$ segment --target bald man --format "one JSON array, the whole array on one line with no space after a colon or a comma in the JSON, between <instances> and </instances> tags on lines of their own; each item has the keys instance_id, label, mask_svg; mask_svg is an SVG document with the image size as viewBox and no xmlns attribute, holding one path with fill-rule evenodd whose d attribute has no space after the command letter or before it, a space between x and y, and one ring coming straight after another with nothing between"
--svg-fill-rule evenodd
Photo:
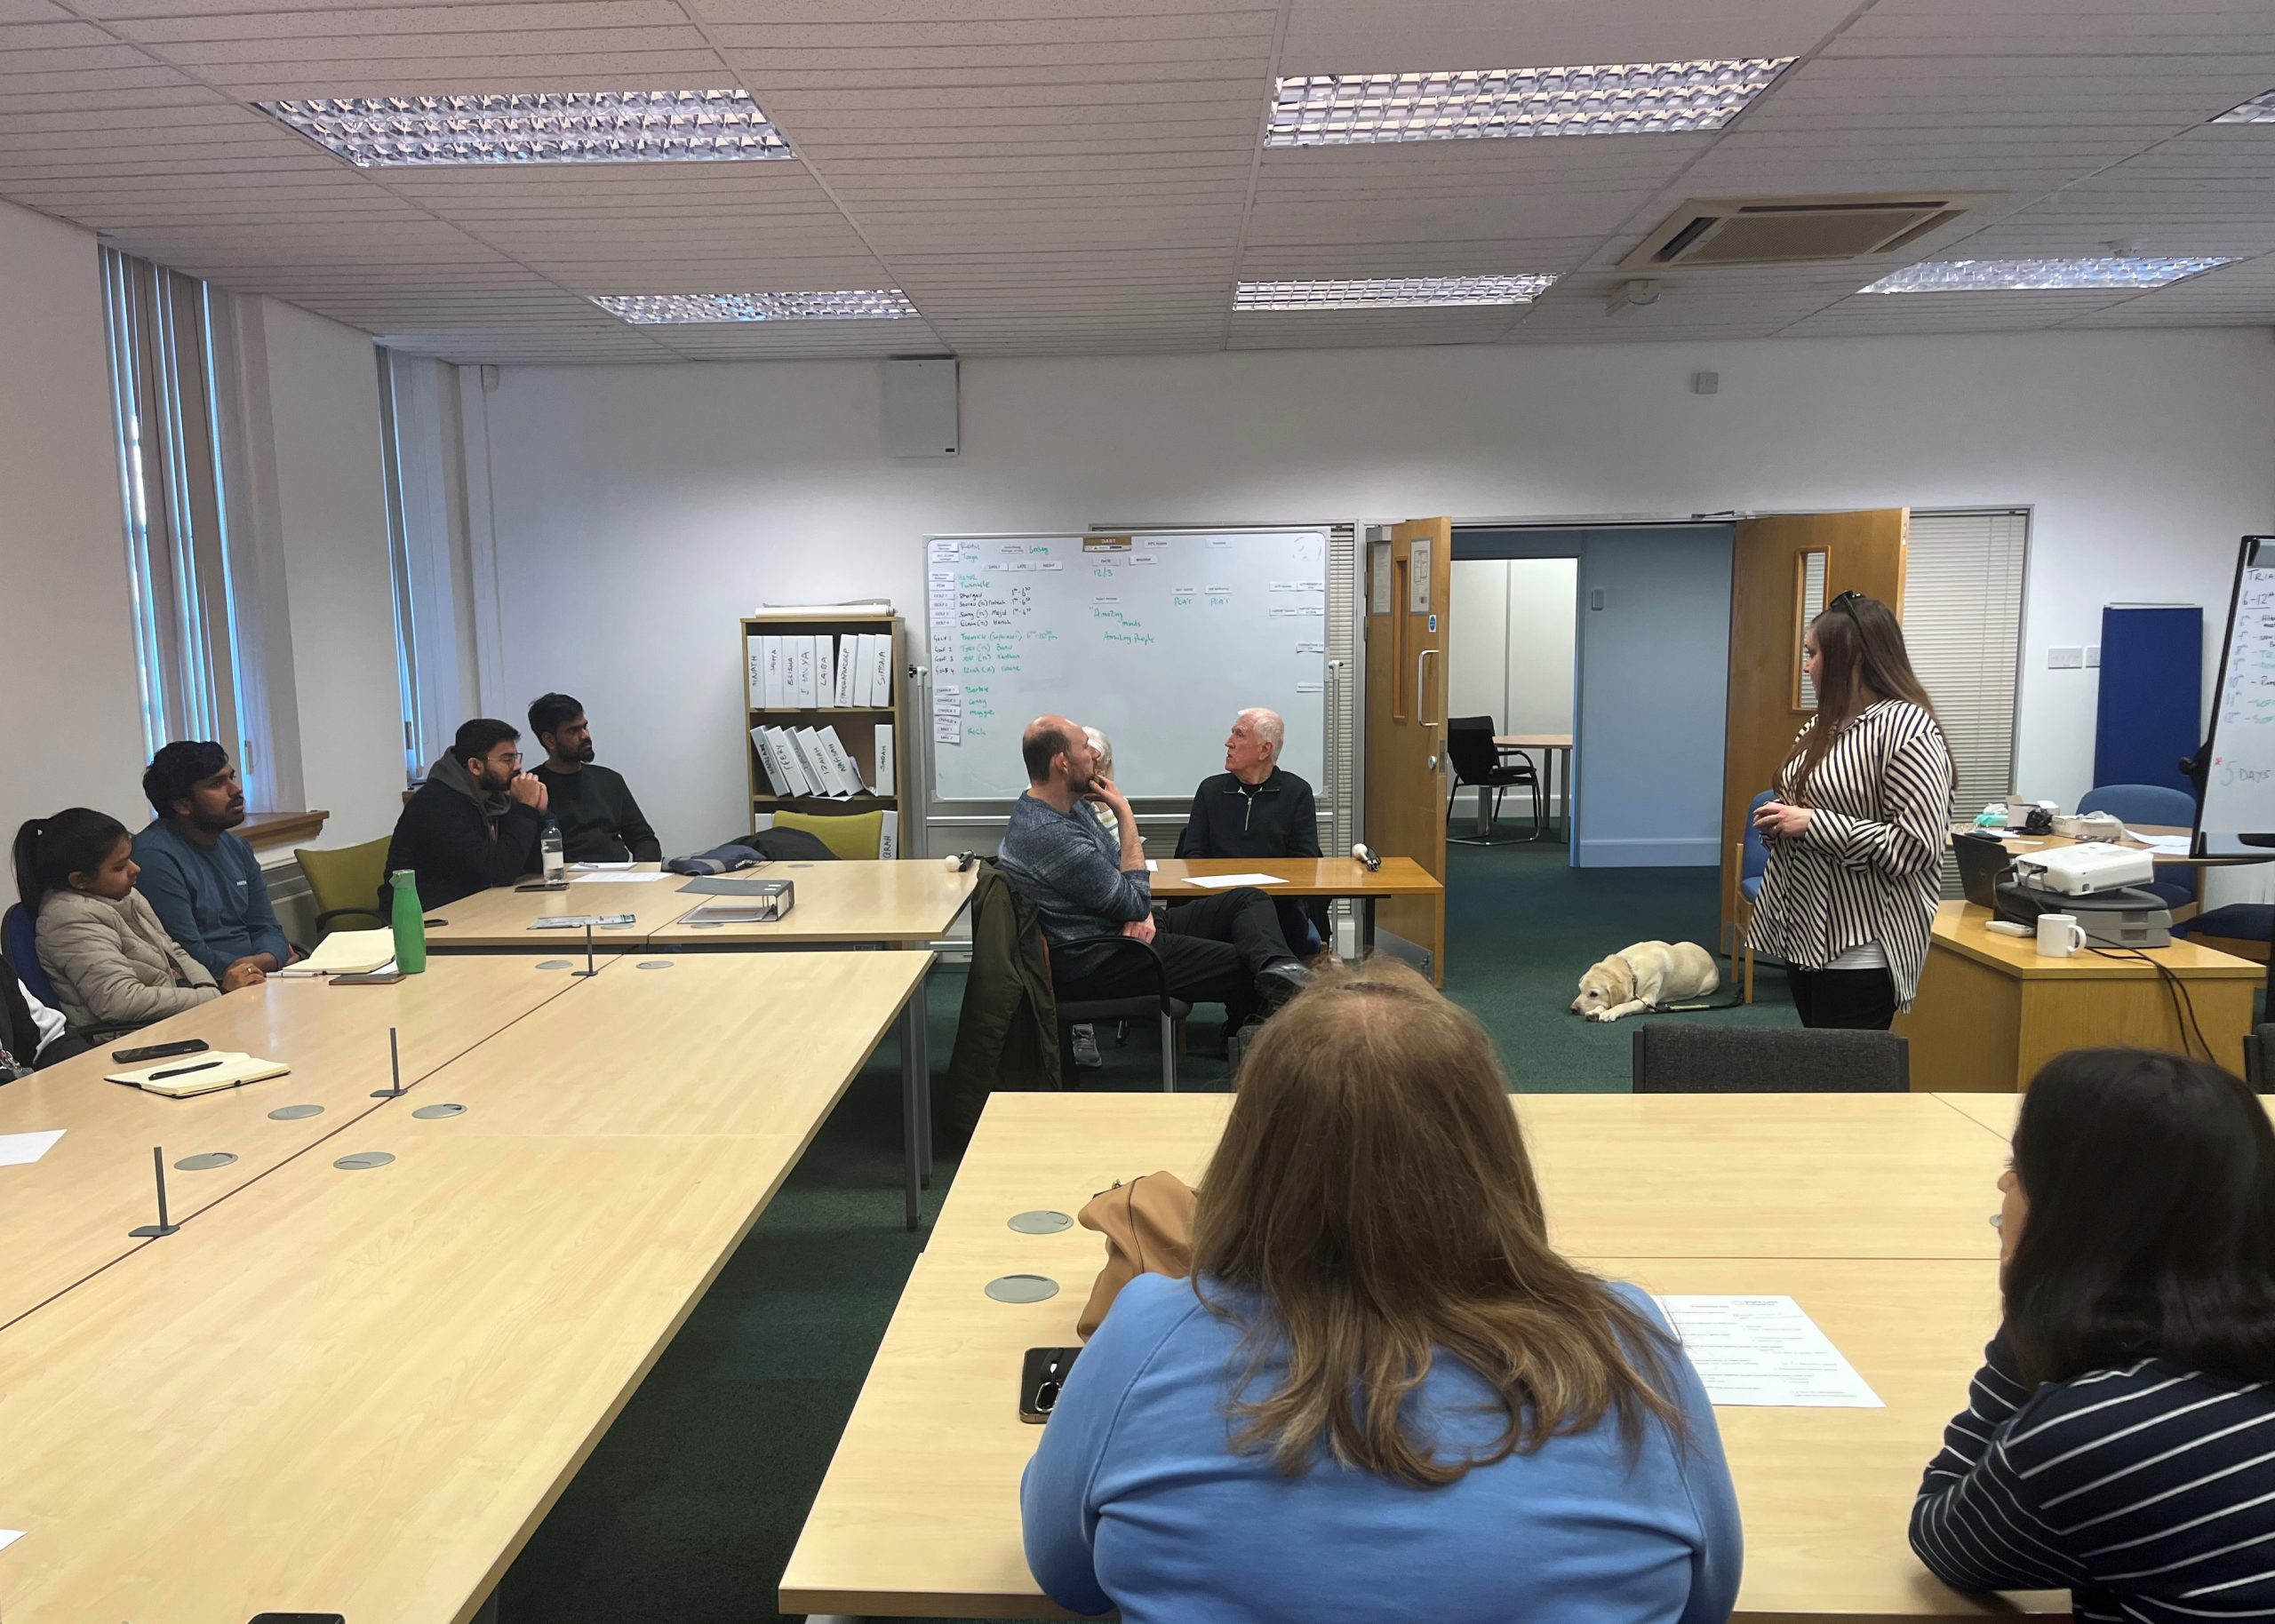
<instances>
[{"instance_id":1,"label":"bald man","mask_svg":"<svg viewBox=\"0 0 2275 1624\"><path fill-rule=\"evenodd\" d=\"M1278 765L1285 740L1285 723L1276 712L1257 706L1239 712L1225 740L1225 771L1203 780L1196 791L1186 824L1173 851L1176 857L1257 859L1321 857L1314 794L1307 782ZM1322 933L1324 904L1280 897L1274 902L1283 934L1291 943L1306 944Z\"/></svg>"},{"instance_id":2,"label":"bald man","mask_svg":"<svg viewBox=\"0 0 2275 1624\"><path fill-rule=\"evenodd\" d=\"M1254 888L1240 888L1179 909L1169 923L1155 922L1141 840L1127 798L1098 769L1098 754L1078 722L1052 714L1030 722L1020 742L1030 787L1015 803L997 864L1004 876L1036 905L1052 950L1052 978L1059 995L1070 999L1134 996L1153 990L1153 955L1158 955L1172 998L1225 1005L1229 1031L1285 1001L1308 977L1290 950L1271 899ZM1152 944L1153 956L1100 939L1126 935ZM1113 812L1115 828L1108 832L1090 809L1095 803Z\"/></svg>"}]
</instances>

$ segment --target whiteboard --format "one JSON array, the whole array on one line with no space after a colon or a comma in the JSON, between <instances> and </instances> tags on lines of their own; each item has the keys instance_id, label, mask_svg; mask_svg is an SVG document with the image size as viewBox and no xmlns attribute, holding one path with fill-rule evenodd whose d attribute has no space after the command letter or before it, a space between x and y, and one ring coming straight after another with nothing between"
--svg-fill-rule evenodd
<instances>
[{"instance_id":1,"label":"whiteboard","mask_svg":"<svg viewBox=\"0 0 2275 1624\"><path fill-rule=\"evenodd\" d=\"M2270 840L2246 845L2239 837L2275 835L2275 537L2247 537L2244 540L2231 607L2210 744L2211 763L2207 773L2199 820L2198 855L2269 855Z\"/></svg>"},{"instance_id":2,"label":"whiteboard","mask_svg":"<svg viewBox=\"0 0 2275 1624\"><path fill-rule=\"evenodd\" d=\"M1238 712L1257 705L1279 712L1288 726L1281 765L1317 786L1323 776L1328 538L1321 530L1100 537L937 537L928 539L927 587L934 799L991 801L1015 798L1027 787L1018 740L1028 720L1053 712L1103 731L1114 745L1117 784L1130 796L1189 798L1202 777L1223 770L1223 741Z\"/></svg>"}]
</instances>

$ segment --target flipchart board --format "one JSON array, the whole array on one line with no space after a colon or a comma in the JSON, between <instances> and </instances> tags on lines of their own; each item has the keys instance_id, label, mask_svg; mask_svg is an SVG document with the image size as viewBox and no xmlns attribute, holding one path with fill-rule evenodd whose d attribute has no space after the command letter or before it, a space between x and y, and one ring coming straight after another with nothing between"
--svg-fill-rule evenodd
<instances>
[{"instance_id":1,"label":"flipchart board","mask_svg":"<svg viewBox=\"0 0 2275 1624\"><path fill-rule=\"evenodd\" d=\"M2246 537L2242 542L2222 659L2195 846L2198 856L2268 856L2275 847L2275 537Z\"/></svg>"},{"instance_id":2,"label":"flipchart board","mask_svg":"<svg viewBox=\"0 0 2275 1624\"><path fill-rule=\"evenodd\" d=\"M937 801L1000 801L1016 798L1026 786L1018 741L1027 720L1055 711L1105 732L1114 743L1117 784L1131 797L1188 797L1201 778L1222 769L1222 742L1237 712L1254 705L1278 711L1288 726L1283 766L1319 785L1326 718L1328 537L1316 529L1113 536L971 536L928 537L927 577L932 798Z\"/></svg>"}]
</instances>

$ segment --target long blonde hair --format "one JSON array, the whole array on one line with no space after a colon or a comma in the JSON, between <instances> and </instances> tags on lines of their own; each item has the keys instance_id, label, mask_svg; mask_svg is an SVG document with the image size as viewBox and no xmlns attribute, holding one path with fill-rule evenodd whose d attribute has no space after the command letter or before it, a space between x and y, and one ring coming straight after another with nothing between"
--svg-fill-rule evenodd
<instances>
[{"instance_id":1,"label":"long blonde hair","mask_svg":"<svg viewBox=\"0 0 2275 1624\"><path fill-rule=\"evenodd\" d=\"M1912 704L1926 712L1940 736L1944 733L1929 697L1912 666L1898 618L1887 603L1848 592L1837 599L1810 624L1823 657L1816 714L1798 736L1778 776L1779 792L1792 804L1806 805L1809 781L1840 733L1872 704L1889 699ZM1946 760L1952 756L1945 736Z\"/></svg>"},{"instance_id":2,"label":"long blonde hair","mask_svg":"<svg viewBox=\"0 0 2275 1624\"><path fill-rule=\"evenodd\" d=\"M1587 1431L1613 1413L1632 1448L1652 1417L1680 1434L1664 1333L1603 1283L1550 1248L1539 1191L1489 1039L1477 1022L1401 965L1378 960L1354 973L1328 969L1266 1024L1248 1053L1229 1122L1200 1192L1195 1224L1193 1284L1218 1314L1237 1313L1209 1293L1213 1284L1256 1294L1264 1306L1246 1329L1249 1365L1232 1403L1238 1448L1268 1450L1281 1471L1305 1471L1322 1442L1338 1463L1421 1486L1440 1485L1559 1435ZM1498 1439L1484 1455L1443 1460L1406 1409L1441 1354L1465 1364L1495 1390L1506 1418ZM1284 1350L1286 1378L1267 1397L1246 1397L1265 1360Z\"/></svg>"}]
</instances>

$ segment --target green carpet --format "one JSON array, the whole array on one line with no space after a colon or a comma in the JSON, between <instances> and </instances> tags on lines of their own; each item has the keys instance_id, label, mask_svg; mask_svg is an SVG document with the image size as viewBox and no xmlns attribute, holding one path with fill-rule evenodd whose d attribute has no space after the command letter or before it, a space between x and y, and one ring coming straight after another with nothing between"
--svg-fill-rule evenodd
<instances>
[{"instance_id":1,"label":"green carpet","mask_svg":"<svg viewBox=\"0 0 2275 1624\"><path fill-rule=\"evenodd\" d=\"M499 1599L502 1624L755 1624L777 1619L776 1586L920 1244L900 1228L898 1055L890 1043L873 1060L751 1234L505 1577ZM1719 879L1712 870L1569 870L1561 845L1451 848L1445 991L1486 1023L1520 1087L1532 1092L1625 1090L1632 1023L1592 1024L1568 1013L1580 972L1597 958L1641 938L1714 942ZM1082 1075L1085 1087L1156 1087L1159 1055L1148 1035L1124 1049L1107 1046L1104 1071ZM1196 1018L1180 1087L1222 1090L1226 1081L1217 1028ZM932 1055L943 1070L951 1048L962 976L946 970L932 981ZM1782 976L1760 973L1755 1007L1685 1019L1792 1024ZM946 1163L927 1201L933 1213L954 1171Z\"/></svg>"}]
</instances>

